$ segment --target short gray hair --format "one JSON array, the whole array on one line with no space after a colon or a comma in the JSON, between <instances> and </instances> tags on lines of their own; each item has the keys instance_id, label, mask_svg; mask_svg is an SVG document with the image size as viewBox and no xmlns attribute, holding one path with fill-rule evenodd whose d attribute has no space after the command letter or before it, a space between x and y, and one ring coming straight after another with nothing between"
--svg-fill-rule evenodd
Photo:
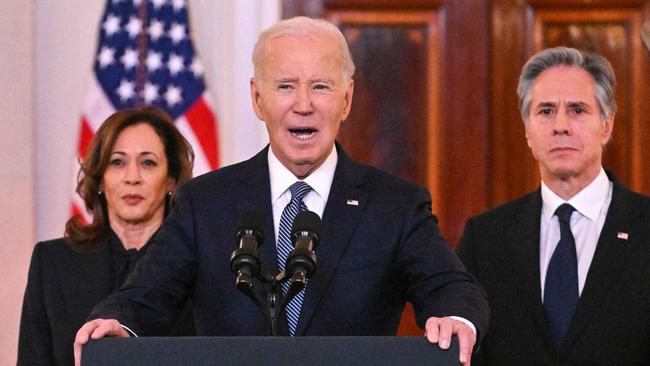
<instances>
[{"instance_id":1,"label":"short gray hair","mask_svg":"<svg viewBox=\"0 0 650 366\"><path fill-rule=\"evenodd\" d=\"M519 102L519 106L524 123L526 123L530 112L531 92L535 79L544 71L551 68L561 66L571 66L581 68L588 72L593 78L595 82L595 98L600 108L600 117L604 120L614 115L617 109L615 98L616 79L610 62L601 55L581 51L574 48L558 47L544 50L531 57L523 67L519 80L517 91Z\"/></svg>"},{"instance_id":2,"label":"short gray hair","mask_svg":"<svg viewBox=\"0 0 650 366\"><path fill-rule=\"evenodd\" d=\"M354 75L355 70L355 66L345 38L339 29L331 23L322 19L315 19L303 16L300 16L280 21L261 33L255 45L252 56L255 77L260 77L268 40L285 35L296 35L300 36L313 35L325 35L333 37L339 45L342 57L343 73L343 79L347 81Z\"/></svg>"}]
</instances>

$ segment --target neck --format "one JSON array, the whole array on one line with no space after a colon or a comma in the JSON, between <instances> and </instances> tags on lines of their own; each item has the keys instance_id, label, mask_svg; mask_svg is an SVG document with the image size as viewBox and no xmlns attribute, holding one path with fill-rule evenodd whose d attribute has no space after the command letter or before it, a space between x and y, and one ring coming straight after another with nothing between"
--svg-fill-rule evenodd
<instances>
[{"instance_id":1,"label":"neck","mask_svg":"<svg viewBox=\"0 0 650 366\"><path fill-rule=\"evenodd\" d=\"M130 223L118 220L111 220L110 226L116 234L126 249L134 249L139 250L145 245L161 225L162 219L154 220L144 223Z\"/></svg>"},{"instance_id":2,"label":"neck","mask_svg":"<svg viewBox=\"0 0 650 366\"><path fill-rule=\"evenodd\" d=\"M598 168L588 172L581 172L580 174L561 176L550 174L545 174L542 171L542 179L548 188L561 198L568 201L570 199L591 183L598 176L601 167L599 165Z\"/></svg>"}]
</instances>

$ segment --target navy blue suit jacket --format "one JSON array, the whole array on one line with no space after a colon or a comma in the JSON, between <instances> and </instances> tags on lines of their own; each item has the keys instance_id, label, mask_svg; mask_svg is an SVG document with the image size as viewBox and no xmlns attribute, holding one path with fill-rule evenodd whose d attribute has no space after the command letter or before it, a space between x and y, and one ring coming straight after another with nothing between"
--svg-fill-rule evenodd
<instances>
[{"instance_id":1,"label":"navy blue suit jacket","mask_svg":"<svg viewBox=\"0 0 650 366\"><path fill-rule=\"evenodd\" d=\"M473 365L650 365L650 198L630 191L610 175L614 183L612 199L579 302L562 346L557 351L552 343L541 298L539 246L542 199L539 190L473 218L467 222L464 235L458 247L458 253L470 272L475 274L487 292L491 310L490 327Z\"/></svg>"},{"instance_id":2,"label":"navy blue suit jacket","mask_svg":"<svg viewBox=\"0 0 650 366\"><path fill-rule=\"evenodd\" d=\"M316 249L318 263L315 275L309 280L296 335L395 335L405 301L410 300L414 305L417 320L421 327L428 317L455 315L469 319L482 335L487 328L488 310L485 295L441 237L436 218L431 212L430 194L425 189L371 167L354 163L338 146L339 160L322 220L320 244ZM239 213L251 207L266 211L266 233L259 250L263 267L277 274L277 266L267 156L268 147L249 160L196 178L179 188L174 208L155 238L155 244L138 265L121 290L96 307L90 318L115 318L141 335L160 335L170 324L184 298L191 295L198 336L256 336L268 334L267 325L262 313L251 300L235 288L233 275L229 268L229 257L237 246L234 238ZM287 334L286 319L281 319L280 333ZM265 296L265 286L256 281L255 286Z\"/></svg>"}]
</instances>

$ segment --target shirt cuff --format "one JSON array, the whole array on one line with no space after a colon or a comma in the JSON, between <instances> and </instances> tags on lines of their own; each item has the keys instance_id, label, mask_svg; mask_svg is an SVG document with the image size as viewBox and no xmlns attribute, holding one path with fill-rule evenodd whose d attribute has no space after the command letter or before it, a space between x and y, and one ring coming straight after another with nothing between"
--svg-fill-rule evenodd
<instances>
[{"instance_id":1,"label":"shirt cuff","mask_svg":"<svg viewBox=\"0 0 650 366\"><path fill-rule=\"evenodd\" d=\"M136 333L126 326L120 323L120 326L128 332L130 336L134 337L138 337L138 335ZM459 320L462 319L461 317ZM469 324L471 324L470 322Z\"/></svg>"},{"instance_id":2,"label":"shirt cuff","mask_svg":"<svg viewBox=\"0 0 650 366\"><path fill-rule=\"evenodd\" d=\"M473 324L473 323L466 319L462 317L456 316L450 316L449 318L460 321L469 326L473 332L474 336L477 337L477 332L476 328Z\"/></svg>"}]
</instances>

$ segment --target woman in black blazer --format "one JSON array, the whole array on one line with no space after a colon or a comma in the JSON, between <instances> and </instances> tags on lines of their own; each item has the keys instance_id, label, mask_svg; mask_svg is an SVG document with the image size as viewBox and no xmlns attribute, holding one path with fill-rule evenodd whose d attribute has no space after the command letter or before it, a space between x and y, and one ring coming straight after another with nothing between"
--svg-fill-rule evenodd
<instances>
[{"instance_id":1,"label":"woman in black blazer","mask_svg":"<svg viewBox=\"0 0 650 366\"><path fill-rule=\"evenodd\" d=\"M155 108L143 108L117 112L108 118L98 130L81 165L77 190L93 219L89 225L77 215L67 221L64 238L36 243L32 257L22 311L19 340L18 365L73 365L73 344L75 335L95 305L120 287L137 262L149 248L151 240L169 210L171 198L177 186L190 178L192 173L193 153L189 144L178 131L167 114ZM188 305L170 335L194 335L193 322Z\"/></svg>"}]
</instances>

